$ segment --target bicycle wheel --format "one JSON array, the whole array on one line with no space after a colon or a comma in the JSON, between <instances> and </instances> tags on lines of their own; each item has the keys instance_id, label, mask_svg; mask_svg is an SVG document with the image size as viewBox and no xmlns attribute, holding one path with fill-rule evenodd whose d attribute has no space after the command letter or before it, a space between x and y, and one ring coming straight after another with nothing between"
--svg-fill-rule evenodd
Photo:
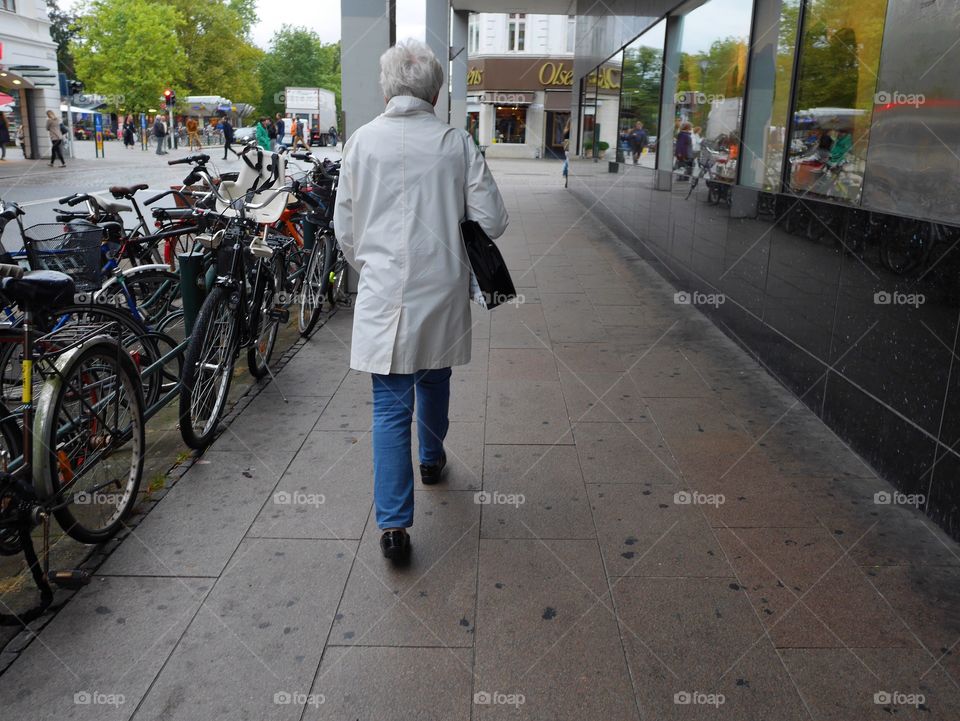
<instances>
[{"instance_id":1,"label":"bicycle wheel","mask_svg":"<svg viewBox=\"0 0 960 721\"><path fill-rule=\"evenodd\" d=\"M146 327L125 309L101 304L67 305L52 312L50 317L41 321L47 332L62 331L65 337L78 327L94 327L112 324L114 336L130 354L138 368L145 368L161 357L158 346ZM22 344L5 343L0 346L0 399L12 404L19 404L22 393ZM158 373L142 379L144 397L149 405L156 401L160 390L160 379ZM55 332L46 338L39 349L52 354L57 351L57 339ZM34 398L38 395L40 386L45 379L41 371L33 374ZM38 370L42 371L42 366L37 366Z\"/></svg>"},{"instance_id":2,"label":"bicycle wheel","mask_svg":"<svg viewBox=\"0 0 960 721\"><path fill-rule=\"evenodd\" d=\"M276 304L277 297L274 267L261 263L257 273L251 303L250 322L252 342L247 351L247 360L250 373L258 380L268 373L268 365L275 347L280 324L280 320L270 318L270 312Z\"/></svg>"},{"instance_id":3,"label":"bicycle wheel","mask_svg":"<svg viewBox=\"0 0 960 721\"><path fill-rule=\"evenodd\" d=\"M100 543L116 533L136 504L144 460L144 403L138 372L131 358L114 339L96 338L65 353L56 360L57 372L48 378L37 402L33 441L34 485L39 498L57 502L53 514L65 532L81 543Z\"/></svg>"},{"instance_id":4,"label":"bicycle wheel","mask_svg":"<svg viewBox=\"0 0 960 721\"><path fill-rule=\"evenodd\" d=\"M323 257L321 246L317 244L310 253L300 290L299 297L300 310L298 324L300 335L304 337L309 337L319 320L322 310L322 297L321 290L324 270Z\"/></svg>"},{"instance_id":5,"label":"bicycle wheel","mask_svg":"<svg viewBox=\"0 0 960 721\"><path fill-rule=\"evenodd\" d=\"M237 353L236 311L230 307L227 290L216 286L206 298L195 321L185 356L179 404L180 431L185 444L195 449L204 449L213 439L227 399Z\"/></svg>"},{"instance_id":6,"label":"bicycle wheel","mask_svg":"<svg viewBox=\"0 0 960 721\"><path fill-rule=\"evenodd\" d=\"M153 269L139 269L127 273L124 283L135 303L137 311L141 314L144 324L150 326L158 324L168 315L180 309L182 303L180 281L180 276L169 271ZM127 307L127 297L120 282L115 282L107 285L100 297L109 304L121 307Z\"/></svg>"},{"instance_id":7,"label":"bicycle wheel","mask_svg":"<svg viewBox=\"0 0 960 721\"><path fill-rule=\"evenodd\" d=\"M330 281L327 296L331 311L337 305L346 302L347 296L349 266L338 246L336 253L336 258L328 275Z\"/></svg>"}]
</instances>

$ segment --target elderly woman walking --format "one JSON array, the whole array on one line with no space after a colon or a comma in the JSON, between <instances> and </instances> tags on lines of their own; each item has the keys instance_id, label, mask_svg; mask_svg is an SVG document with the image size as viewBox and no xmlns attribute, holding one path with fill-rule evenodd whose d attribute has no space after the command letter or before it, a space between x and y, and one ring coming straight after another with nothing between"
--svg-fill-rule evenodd
<instances>
[{"instance_id":1,"label":"elderly woman walking","mask_svg":"<svg viewBox=\"0 0 960 721\"><path fill-rule=\"evenodd\" d=\"M458 229L463 218L475 220L494 239L504 233L508 220L502 197L478 149L466 131L452 127L436 117L433 106L444 83L443 68L426 45L410 39L387 50L381 58L380 84L387 104L384 113L354 132L345 144L334 218L335 231L347 260L360 274L354 313L351 368L372 373L373 417L374 498L384 557L402 562L410 552L409 528L414 518L414 479L411 452L411 422L416 407L421 482L430 485L440 481L447 460L443 442L447 432L451 366L469 363L471 349L470 266Z\"/></svg>"}]
</instances>

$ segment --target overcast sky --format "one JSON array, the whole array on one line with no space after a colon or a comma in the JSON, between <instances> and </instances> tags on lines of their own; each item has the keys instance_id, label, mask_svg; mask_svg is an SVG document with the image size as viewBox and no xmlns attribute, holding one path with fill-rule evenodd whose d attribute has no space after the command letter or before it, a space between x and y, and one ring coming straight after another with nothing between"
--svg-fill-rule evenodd
<instances>
[{"instance_id":1,"label":"overcast sky","mask_svg":"<svg viewBox=\"0 0 960 721\"><path fill-rule=\"evenodd\" d=\"M294 4L272 0L258 0L257 4L259 20L253 28L252 33L255 44L266 49L272 36L283 24L302 25L316 32L324 42L334 42L340 39L340 10L341 0L308 0ZM397 39L404 39L411 37L423 40L425 36L425 0L397 0L396 20L397 24ZM293 8L297 8L295 14L288 11Z\"/></svg>"}]
</instances>

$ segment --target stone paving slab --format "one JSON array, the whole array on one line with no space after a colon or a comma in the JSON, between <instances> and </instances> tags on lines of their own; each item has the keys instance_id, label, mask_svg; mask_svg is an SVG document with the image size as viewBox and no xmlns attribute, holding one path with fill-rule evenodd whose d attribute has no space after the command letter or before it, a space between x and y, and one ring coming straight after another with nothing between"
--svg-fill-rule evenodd
<instances>
[{"instance_id":1,"label":"stone paving slab","mask_svg":"<svg viewBox=\"0 0 960 721\"><path fill-rule=\"evenodd\" d=\"M173 650L213 584L213 580L166 578L103 578L96 579L73 598L68 605L0 678L0 704L4 719L55 721L66 719L128 719Z\"/></svg>"}]
</instances>

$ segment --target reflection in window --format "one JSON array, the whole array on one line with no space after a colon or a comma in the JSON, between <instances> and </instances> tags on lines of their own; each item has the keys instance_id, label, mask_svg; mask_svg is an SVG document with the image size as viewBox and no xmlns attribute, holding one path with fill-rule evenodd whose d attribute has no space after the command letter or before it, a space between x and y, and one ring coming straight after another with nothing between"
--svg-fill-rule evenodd
<instances>
[{"instance_id":1,"label":"reflection in window","mask_svg":"<svg viewBox=\"0 0 960 721\"><path fill-rule=\"evenodd\" d=\"M795 106L790 138L790 162L789 187L792 191L824 196L850 203L859 203L873 105L887 0L811 0L806 7L801 42Z\"/></svg>"},{"instance_id":2,"label":"reflection in window","mask_svg":"<svg viewBox=\"0 0 960 721\"><path fill-rule=\"evenodd\" d=\"M580 134L580 145L582 156L593 156L594 129L596 109L597 77L597 69L585 75L581 82L581 113L579 126Z\"/></svg>"},{"instance_id":3,"label":"reflection in window","mask_svg":"<svg viewBox=\"0 0 960 721\"><path fill-rule=\"evenodd\" d=\"M684 16L678 69L675 126L673 130L675 165L689 173L697 159L709 155L714 162L713 173L717 182L735 182L740 145L740 131L753 0L711 0Z\"/></svg>"},{"instance_id":4,"label":"reflection in window","mask_svg":"<svg viewBox=\"0 0 960 721\"><path fill-rule=\"evenodd\" d=\"M775 8L771 8L772 17L766 16L767 8L758 8L757 27L768 29L753 41L754 47L742 153L743 162L739 181L744 185L770 192L779 192L782 177L784 154L788 132L789 107L800 0L782 0L778 15Z\"/></svg>"},{"instance_id":5,"label":"reflection in window","mask_svg":"<svg viewBox=\"0 0 960 721\"><path fill-rule=\"evenodd\" d=\"M655 167L656 154L654 150L658 132L665 32L666 21L660 21L624 49L619 117L618 159L624 162L643 165L651 168Z\"/></svg>"},{"instance_id":6,"label":"reflection in window","mask_svg":"<svg viewBox=\"0 0 960 721\"><path fill-rule=\"evenodd\" d=\"M526 126L526 106L501 106L497 105L495 111L495 122L497 143L524 143Z\"/></svg>"}]
</instances>

